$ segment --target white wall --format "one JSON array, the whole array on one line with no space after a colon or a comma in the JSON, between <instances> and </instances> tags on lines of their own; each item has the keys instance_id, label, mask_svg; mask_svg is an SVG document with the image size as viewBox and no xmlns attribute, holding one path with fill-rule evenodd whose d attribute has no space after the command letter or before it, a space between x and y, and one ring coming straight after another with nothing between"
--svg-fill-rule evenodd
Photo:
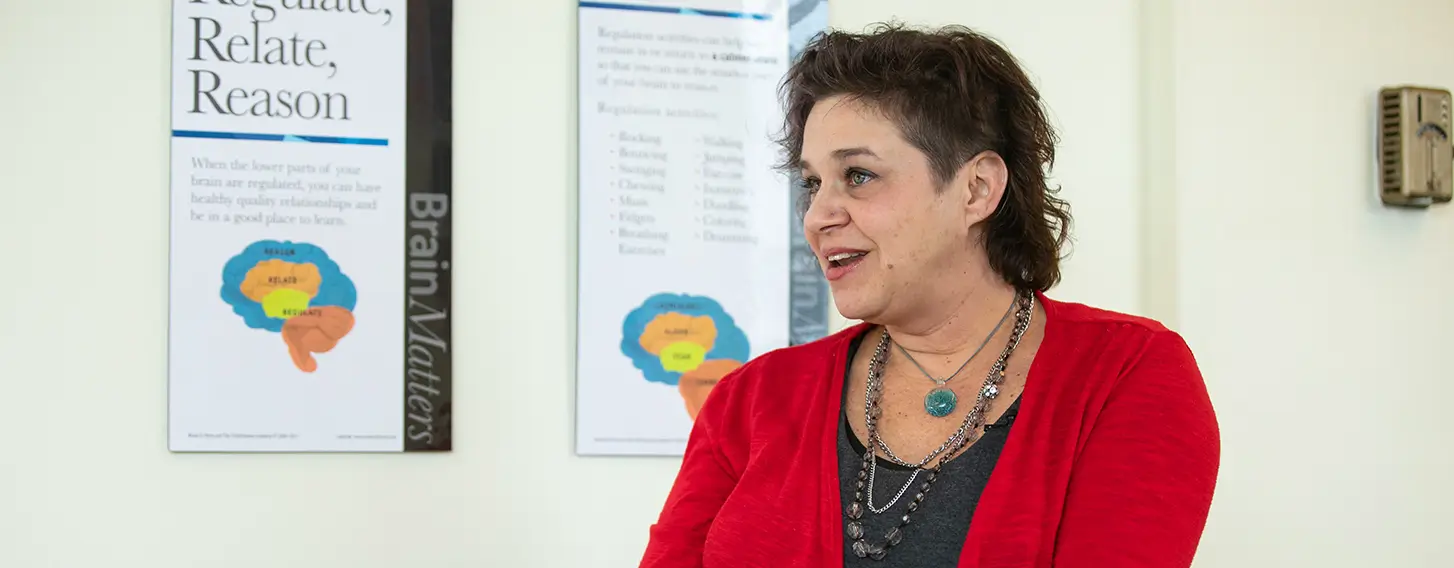
<instances>
[{"instance_id":1,"label":"white wall","mask_svg":"<svg viewBox=\"0 0 1454 568\"><path fill-rule=\"evenodd\" d=\"M1454 89L1454 3L1444 0L1343 1L1188 0L1178 2L1173 18L1174 161L1175 301L1179 326L1197 349L1222 421L1225 448L1219 492L1200 559L1203 566L1336 566L1445 567L1453 565L1454 451L1448 401L1454 398L1454 362L1449 358L1454 329L1454 206L1420 212L1386 210L1374 199L1374 93L1385 84L1416 83Z\"/></svg>"},{"instance_id":2,"label":"white wall","mask_svg":"<svg viewBox=\"0 0 1454 568\"><path fill-rule=\"evenodd\" d=\"M440 456L172 455L165 450L165 360L168 2L4 2L0 12L0 192L0 236L7 268L0 280L0 377L9 406L0 418L8 436L0 455L0 562L6 567L634 566L676 468L674 460L577 458L572 455L574 2L458 2L456 30L457 340L456 451ZM836 0L832 23L852 28L894 16L916 23L965 23L1002 37L1041 81L1064 137L1057 175L1076 211L1078 243L1059 297L1156 315L1177 323L1198 351L1223 420L1226 448L1223 480L1199 566L1446 566L1451 450L1438 404L1454 393L1452 370L1430 350L1454 331L1454 306L1437 277L1454 277L1450 209L1414 214L1384 211L1371 200L1371 94L1381 83L1413 81L1454 87L1453 42L1441 24L1454 20L1445 0L1395 1L1383 13L1357 3L1232 0L1167 4L1152 0L906 1L894 10L878 0ZM1380 61L1409 51L1422 61Z\"/></svg>"}]
</instances>

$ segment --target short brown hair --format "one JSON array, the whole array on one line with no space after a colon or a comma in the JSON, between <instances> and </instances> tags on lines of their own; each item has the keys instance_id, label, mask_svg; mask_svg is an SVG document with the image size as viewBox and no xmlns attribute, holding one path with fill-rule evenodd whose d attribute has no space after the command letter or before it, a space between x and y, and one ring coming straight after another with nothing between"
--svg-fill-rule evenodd
<instances>
[{"instance_id":1,"label":"short brown hair","mask_svg":"<svg viewBox=\"0 0 1454 568\"><path fill-rule=\"evenodd\" d=\"M1005 159L1009 173L1005 194L985 228L984 241L990 265L1009 283L1023 289L1047 290L1059 281L1062 249L1068 240L1071 217L1068 205L1047 182L1047 174L1053 163L1057 136L1042 107L1039 92L1011 54L993 39L958 25L927 31L909 29L897 24L881 24L867 33L830 32L816 37L793 63L781 87L787 108L782 143L786 156L782 167L796 173L801 157L804 125L816 101L840 94L864 101L895 122L908 143L925 153L940 185L949 182L964 163L982 151L993 150Z\"/></svg>"}]
</instances>

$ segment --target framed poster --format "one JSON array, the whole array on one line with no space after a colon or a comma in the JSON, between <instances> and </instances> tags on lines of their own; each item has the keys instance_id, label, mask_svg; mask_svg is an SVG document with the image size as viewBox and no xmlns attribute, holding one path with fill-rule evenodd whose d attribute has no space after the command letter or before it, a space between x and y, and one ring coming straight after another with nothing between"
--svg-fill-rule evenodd
<instances>
[{"instance_id":1,"label":"framed poster","mask_svg":"<svg viewBox=\"0 0 1454 568\"><path fill-rule=\"evenodd\" d=\"M796 336L826 333L826 290L803 291L791 275L802 237L788 177L773 168L781 155L774 139L783 124L778 88L790 61L790 17L826 24L826 6L822 1L790 4L783 0L699 0L674 2L579 2L579 237L577 351L577 453L589 455L681 455L698 410L718 380L763 352L790 345ZM803 308L795 325L793 301L814 304Z\"/></svg>"},{"instance_id":2,"label":"framed poster","mask_svg":"<svg viewBox=\"0 0 1454 568\"><path fill-rule=\"evenodd\" d=\"M451 450L452 383L451 330L451 2L447 0L372 0L364 2L276 2L173 0L169 300L169 448L179 452L398 452Z\"/></svg>"}]
</instances>

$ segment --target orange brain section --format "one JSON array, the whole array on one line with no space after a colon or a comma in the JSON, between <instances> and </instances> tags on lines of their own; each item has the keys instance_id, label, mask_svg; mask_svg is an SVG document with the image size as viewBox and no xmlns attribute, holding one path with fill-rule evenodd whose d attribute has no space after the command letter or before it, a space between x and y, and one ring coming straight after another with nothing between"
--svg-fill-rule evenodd
<instances>
[{"instance_id":1,"label":"orange brain section","mask_svg":"<svg viewBox=\"0 0 1454 568\"><path fill-rule=\"evenodd\" d=\"M713 320L708 316L692 316L674 312L660 315L648 323L639 340L642 347L648 352L654 355L661 355L667 347L677 343L688 342L699 345L704 352L711 351L716 340L717 329Z\"/></svg>"},{"instance_id":2,"label":"orange brain section","mask_svg":"<svg viewBox=\"0 0 1454 568\"><path fill-rule=\"evenodd\" d=\"M334 306L310 307L305 311L288 319L283 325L281 332L295 366L305 372L313 372L318 366L313 354L327 352L334 348L342 338L352 330L354 323L354 316L349 310Z\"/></svg>"},{"instance_id":3,"label":"orange brain section","mask_svg":"<svg viewBox=\"0 0 1454 568\"><path fill-rule=\"evenodd\" d=\"M249 271L240 287L241 292L248 298L260 303L270 294L280 289L289 289L303 292L310 298L317 295L322 278L316 266L310 263L294 263L279 259L269 259L259 263Z\"/></svg>"},{"instance_id":4,"label":"orange brain section","mask_svg":"<svg viewBox=\"0 0 1454 568\"><path fill-rule=\"evenodd\" d=\"M682 374L678 384L679 392L683 398L688 414L694 421L711 390L725 375L742 366L741 362L725 359L711 359L703 362L693 370Z\"/></svg>"}]
</instances>

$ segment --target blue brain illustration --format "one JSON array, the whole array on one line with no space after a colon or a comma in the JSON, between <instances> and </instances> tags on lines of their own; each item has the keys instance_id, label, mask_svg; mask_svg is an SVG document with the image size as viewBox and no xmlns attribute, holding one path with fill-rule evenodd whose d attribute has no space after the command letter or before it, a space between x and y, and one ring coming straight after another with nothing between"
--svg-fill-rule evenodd
<instances>
[{"instance_id":1,"label":"blue brain illustration","mask_svg":"<svg viewBox=\"0 0 1454 568\"><path fill-rule=\"evenodd\" d=\"M621 350L644 375L647 381L673 386L678 385L682 372L667 369L663 364L660 355L651 353L642 345L641 340L651 322L664 315L677 314L688 316L705 316L711 319L716 329L716 336L710 351L706 352L704 360L726 359L744 363L750 358L750 345L747 337L717 301L707 297L678 294L660 293L650 297L625 317L622 328Z\"/></svg>"},{"instance_id":2,"label":"blue brain illustration","mask_svg":"<svg viewBox=\"0 0 1454 568\"><path fill-rule=\"evenodd\" d=\"M290 241L263 240L253 243L226 263L222 271L221 298L231 306L234 313L242 317L249 328L280 332L286 320L268 315L262 303L247 296L243 287L250 273L268 261L277 260L294 265L314 265L321 279L316 293L307 303L311 306L336 306L352 312L357 301L357 292L354 284L324 250L314 245Z\"/></svg>"}]
</instances>

